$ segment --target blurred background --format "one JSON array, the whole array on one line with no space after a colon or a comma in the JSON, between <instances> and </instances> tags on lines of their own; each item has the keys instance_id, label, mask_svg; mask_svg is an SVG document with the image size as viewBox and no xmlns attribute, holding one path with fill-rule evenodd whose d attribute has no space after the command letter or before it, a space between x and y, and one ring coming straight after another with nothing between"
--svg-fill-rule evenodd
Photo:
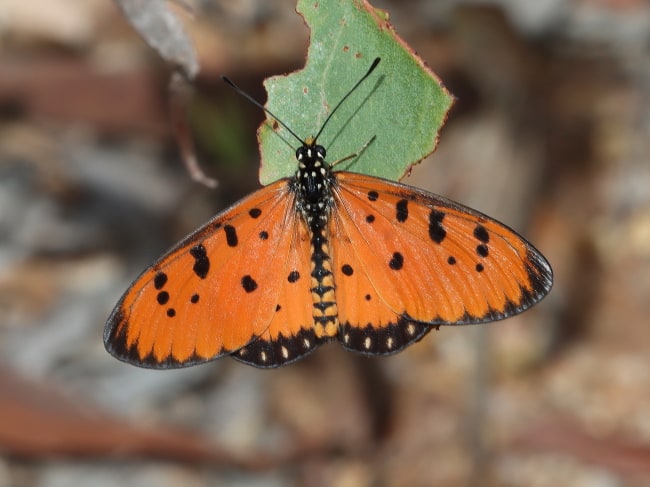
<instances>
[{"instance_id":1,"label":"blurred background","mask_svg":"<svg viewBox=\"0 0 650 487\"><path fill-rule=\"evenodd\" d=\"M555 271L555 289L542 303L521 316L482 327L442 328L395 357L376 359L357 357L329 344L295 365L272 371L257 370L227 358L183 371L149 371L120 363L104 352L102 333L105 320L130 281L169 246L221 209L258 187L256 129L264 115L227 88L217 77L225 72L256 98L264 101L263 78L302 67L309 35L291 0L190 0L194 15L172 5L195 44L201 69L192 106L192 131L205 172L220 181L215 191L192 182L182 163L168 118L169 67L142 41L112 2L104 0L1 1L0 6L0 486L341 486L650 486L650 4L643 0L376 1L374 5L388 10L396 30L421 56L458 99L441 134L438 151L414 169L409 182L477 208L519 230L547 256Z\"/></svg>"}]
</instances>

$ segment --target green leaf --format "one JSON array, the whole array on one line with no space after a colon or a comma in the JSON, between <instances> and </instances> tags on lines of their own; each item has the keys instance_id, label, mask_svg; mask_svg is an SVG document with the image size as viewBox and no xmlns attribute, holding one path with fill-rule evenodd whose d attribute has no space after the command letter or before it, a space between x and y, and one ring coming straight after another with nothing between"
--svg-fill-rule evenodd
<instances>
[{"instance_id":1,"label":"green leaf","mask_svg":"<svg viewBox=\"0 0 650 487\"><path fill-rule=\"evenodd\" d=\"M265 83L268 94L267 108L282 120L303 140L317 134L329 113L366 72L375 58L380 56L381 62L372 74L343 104L328 123L317 141L327 149L327 161L331 163L357 152L376 135L376 139L358 157L341 163L337 168L398 180L415 164L433 151L437 142L437 133L443 124L453 99L437 78L394 31L385 12L374 8L364 0L299 0L297 10L311 29L310 45L305 68L288 75L269 78ZM297 168L294 152L301 143L270 117L258 130L262 163L259 180L264 184L293 175Z\"/></svg>"}]
</instances>

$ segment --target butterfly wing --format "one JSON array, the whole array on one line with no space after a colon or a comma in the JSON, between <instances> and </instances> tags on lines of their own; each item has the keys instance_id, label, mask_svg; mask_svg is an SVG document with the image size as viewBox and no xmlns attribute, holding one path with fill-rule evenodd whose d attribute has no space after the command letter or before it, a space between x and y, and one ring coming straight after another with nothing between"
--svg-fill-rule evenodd
<instances>
[{"instance_id":1,"label":"butterfly wing","mask_svg":"<svg viewBox=\"0 0 650 487\"><path fill-rule=\"evenodd\" d=\"M341 328L340 339L346 348L368 354L395 353L423 336L435 326L481 323L502 319L523 311L544 297L552 286L552 271L546 259L528 242L508 227L478 212L431 193L401 184L365 175L346 172L335 172L334 207L330 223L333 263Z\"/></svg>"},{"instance_id":2,"label":"butterfly wing","mask_svg":"<svg viewBox=\"0 0 650 487\"><path fill-rule=\"evenodd\" d=\"M279 291L274 305L272 319L267 329L256 339L233 354L233 358L253 366L267 368L289 364L309 353L328 339L315 336L311 291L311 252L309 231L304 221L298 214L293 201L283 224L286 239L289 243L286 256L278 251L274 257L268 256L256 265L269 267L276 280L280 282Z\"/></svg>"},{"instance_id":3,"label":"butterfly wing","mask_svg":"<svg viewBox=\"0 0 650 487\"><path fill-rule=\"evenodd\" d=\"M220 214L174 247L136 279L121 299L106 324L104 338L106 348L115 357L139 366L155 368L181 367L204 362L232 352L239 359L255 365L274 366L293 360L313 349L317 344L309 332L313 328L309 286L309 239L307 227L297 215L295 208L295 195L288 180L281 180L258 191ZM295 280L295 272L306 278Z\"/></svg>"}]
</instances>

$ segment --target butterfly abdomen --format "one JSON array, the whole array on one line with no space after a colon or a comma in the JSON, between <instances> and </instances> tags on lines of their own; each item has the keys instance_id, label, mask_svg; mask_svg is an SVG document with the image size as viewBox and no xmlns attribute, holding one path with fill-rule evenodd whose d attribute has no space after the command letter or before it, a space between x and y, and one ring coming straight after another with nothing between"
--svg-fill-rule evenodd
<instances>
[{"instance_id":1,"label":"butterfly abdomen","mask_svg":"<svg viewBox=\"0 0 650 487\"><path fill-rule=\"evenodd\" d=\"M295 177L296 182L294 187L297 195L297 207L310 230L311 238L311 290L313 306L313 317L316 336L321 338L337 336L339 324L334 281L330 251L326 229L333 202L331 191L332 177L331 171L325 160L325 150L322 146L316 145L313 139L308 139L305 144L296 150L296 157L299 163L299 168Z\"/></svg>"},{"instance_id":2,"label":"butterfly abdomen","mask_svg":"<svg viewBox=\"0 0 650 487\"><path fill-rule=\"evenodd\" d=\"M325 233L324 227L312 228L311 255L311 289L313 305L313 314L316 337L337 337L339 324L334 281L328 242Z\"/></svg>"}]
</instances>

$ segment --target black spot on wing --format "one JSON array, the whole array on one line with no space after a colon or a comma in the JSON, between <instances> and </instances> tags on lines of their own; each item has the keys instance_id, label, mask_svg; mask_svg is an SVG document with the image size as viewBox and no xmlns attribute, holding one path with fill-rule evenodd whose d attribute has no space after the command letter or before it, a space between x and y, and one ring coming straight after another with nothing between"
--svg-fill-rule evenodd
<instances>
[{"instance_id":1,"label":"black spot on wing","mask_svg":"<svg viewBox=\"0 0 650 487\"><path fill-rule=\"evenodd\" d=\"M397 202L396 207L396 217L397 221L401 223L405 222L408 218L409 213L408 210L408 200L402 199Z\"/></svg>"},{"instance_id":2,"label":"black spot on wing","mask_svg":"<svg viewBox=\"0 0 650 487\"><path fill-rule=\"evenodd\" d=\"M230 225L225 225L224 229L226 236L227 245L230 247L236 247L238 244L238 238L236 230L236 228Z\"/></svg>"},{"instance_id":3,"label":"black spot on wing","mask_svg":"<svg viewBox=\"0 0 650 487\"><path fill-rule=\"evenodd\" d=\"M429 235L432 240L436 243L440 244L446 237L447 232L444 228L442 223L446 213L435 210L432 210L429 217Z\"/></svg>"},{"instance_id":4,"label":"black spot on wing","mask_svg":"<svg viewBox=\"0 0 650 487\"><path fill-rule=\"evenodd\" d=\"M483 244L479 244L476 248L476 251L479 256L484 258L488 256L489 255L489 251L487 245Z\"/></svg>"},{"instance_id":5,"label":"black spot on wing","mask_svg":"<svg viewBox=\"0 0 650 487\"><path fill-rule=\"evenodd\" d=\"M162 272L159 272L155 275L154 280L154 286L156 290L160 290L164 287L168 280L168 277L166 273Z\"/></svg>"},{"instance_id":6,"label":"black spot on wing","mask_svg":"<svg viewBox=\"0 0 650 487\"><path fill-rule=\"evenodd\" d=\"M242 277L241 282L243 288L246 293L251 293L255 291L258 287L258 285L256 281L249 275L246 275Z\"/></svg>"},{"instance_id":7,"label":"black spot on wing","mask_svg":"<svg viewBox=\"0 0 650 487\"><path fill-rule=\"evenodd\" d=\"M202 244L198 244L190 249L190 253L195 260L193 267L193 271L199 278L204 279L207 277L210 267L210 262L205 248Z\"/></svg>"},{"instance_id":8,"label":"black spot on wing","mask_svg":"<svg viewBox=\"0 0 650 487\"><path fill-rule=\"evenodd\" d=\"M398 270L402 269L404 263L404 259L403 255L399 252L394 252L392 257L390 261L389 262L389 267L394 270Z\"/></svg>"},{"instance_id":9,"label":"black spot on wing","mask_svg":"<svg viewBox=\"0 0 650 487\"><path fill-rule=\"evenodd\" d=\"M480 241L484 243L488 243L489 241L489 235L486 229L483 225L479 224L475 227L473 234Z\"/></svg>"}]
</instances>

